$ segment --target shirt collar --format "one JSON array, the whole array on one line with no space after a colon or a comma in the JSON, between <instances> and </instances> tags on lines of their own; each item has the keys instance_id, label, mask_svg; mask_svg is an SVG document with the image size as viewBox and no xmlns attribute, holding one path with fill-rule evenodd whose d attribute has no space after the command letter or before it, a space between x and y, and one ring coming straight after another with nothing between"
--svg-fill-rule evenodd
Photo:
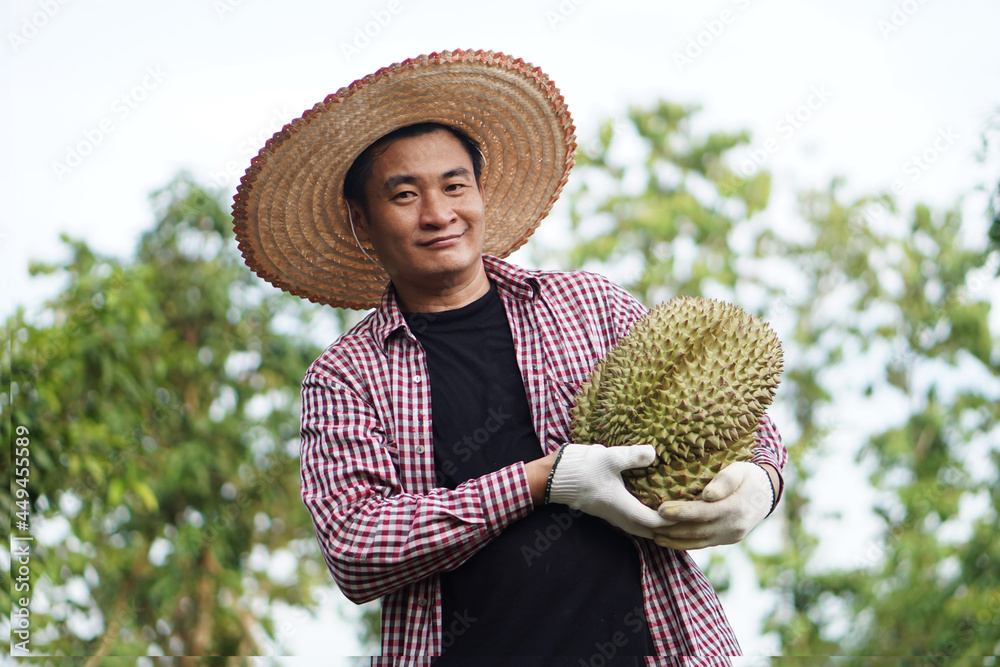
<instances>
[{"instance_id":1,"label":"shirt collar","mask_svg":"<svg viewBox=\"0 0 1000 667\"><path fill-rule=\"evenodd\" d=\"M523 268L490 255L483 255L484 266L487 274L492 280L496 282L501 292L507 291L515 298L522 300L534 300L539 292L540 284L534 273Z\"/></svg>"},{"instance_id":2,"label":"shirt collar","mask_svg":"<svg viewBox=\"0 0 1000 667\"><path fill-rule=\"evenodd\" d=\"M537 278L533 273L518 266L489 255L483 255L484 268L489 278L495 282L502 296L506 293L519 300L533 300L539 292L540 284ZM401 329L408 338L415 340L406 323L399 306L393 286L390 282L383 293L372 323L372 333L376 340L380 341L385 350L391 336Z\"/></svg>"}]
</instances>

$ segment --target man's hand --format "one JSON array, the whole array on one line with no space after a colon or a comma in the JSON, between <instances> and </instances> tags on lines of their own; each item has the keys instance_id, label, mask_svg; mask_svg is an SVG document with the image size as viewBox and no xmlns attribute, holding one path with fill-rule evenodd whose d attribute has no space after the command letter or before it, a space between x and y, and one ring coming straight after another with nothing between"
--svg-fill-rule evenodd
<instances>
[{"instance_id":1,"label":"man's hand","mask_svg":"<svg viewBox=\"0 0 1000 667\"><path fill-rule=\"evenodd\" d=\"M735 462L723 469L704 489L701 500L691 501L666 501L659 507L658 514L672 525L656 529L654 540L660 546L676 549L690 550L711 546L736 543L741 540L770 513L774 499L773 483L768 472L761 466L748 462Z\"/></svg>"},{"instance_id":2,"label":"man's hand","mask_svg":"<svg viewBox=\"0 0 1000 667\"><path fill-rule=\"evenodd\" d=\"M653 538L655 529L662 529L669 525L656 511L644 505L627 491L621 476L622 470L649 466L656 458L655 448L650 445L615 446L567 444L553 473L549 502L566 504L573 508L604 519L613 525L627 532L642 537Z\"/></svg>"}]
</instances>

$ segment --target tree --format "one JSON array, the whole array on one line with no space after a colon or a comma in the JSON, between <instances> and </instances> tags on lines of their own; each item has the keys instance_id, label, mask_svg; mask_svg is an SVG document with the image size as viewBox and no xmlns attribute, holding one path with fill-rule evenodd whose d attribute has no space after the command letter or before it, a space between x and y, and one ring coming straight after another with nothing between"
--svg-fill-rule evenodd
<instances>
[{"instance_id":1,"label":"tree","mask_svg":"<svg viewBox=\"0 0 1000 667\"><path fill-rule=\"evenodd\" d=\"M996 624L975 619L1000 612L997 523L1000 453L997 449L998 423L996 337L989 329L988 290L990 254L961 246L962 219L958 209L936 213L917 205L906 228L893 232L891 225L899 222L884 206L863 200L842 204L834 191L804 197L805 218L820 242L825 234L840 234L846 241L840 256L823 265L819 257L826 246L783 245L781 251L797 258L799 270L813 266L806 293L817 295L816 304L799 304L798 336L813 350L828 350L827 358L811 374L819 380L832 369L871 368L857 388L873 406L902 404L899 421L871 434L859 453L859 462L867 463L880 500L874 509L884 524L882 534L863 562L818 575L805 566L795 569L786 590L796 603L791 617L776 613L771 628L783 627L783 641L789 652L810 652L836 638L839 653L858 655L972 656L993 654L1000 640ZM824 283L854 293L836 318L818 318L835 296L820 293ZM846 632L833 634L835 620L821 610L840 605L851 620ZM760 560L765 577L777 576L782 556ZM960 511L971 502L981 505L975 514Z\"/></svg>"},{"instance_id":2,"label":"tree","mask_svg":"<svg viewBox=\"0 0 1000 667\"><path fill-rule=\"evenodd\" d=\"M1000 157L1000 106L989 119L987 126L982 135L982 147L980 152L977 156L980 162L985 163L989 162L990 156ZM1000 178L998 178L997 183L993 185L988 207L991 224L988 233L989 244L992 249L1000 250ZM997 275L1000 275L1000 267L997 267Z\"/></svg>"},{"instance_id":3,"label":"tree","mask_svg":"<svg viewBox=\"0 0 1000 667\"><path fill-rule=\"evenodd\" d=\"M775 406L794 418L782 425L791 456L783 505L785 543L778 553L752 553L762 585L781 593L764 629L778 634L784 653L795 655L987 656L1000 652L1000 538L996 530L1000 500L1000 371L997 335L989 329L990 282L1000 260L998 251L965 244L960 207L939 212L920 205L904 217L890 195L870 195L844 201L842 181L835 179L826 191L803 193L793 225L780 225L767 214L771 178L758 165L747 133L694 135L690 122L697 110L662 102L649 108L631 108L625 122L605 122L599 140L579 157L577 189L570 193L572 246L563 257L564 266L592 268L614 276L648 305L677 294L704 295L733 301L776 323L784 338L786 368ZM814 565L819 539L810 502L815 471L851 416L836 407L849 400L886 413L885 425L868 433L857 459L874 470L870 479L879 499L874 511L883 523L881 540L866 561L817 572ZM635 144L642 147L639 158L621 159ZM726 574L713 568L709 575L724 584Z\"/></svg>"},{"instance_id":4,"label":"tree","mask_svg":"<svg viewBox=\"0 0 1000 667\"><path fill-rule=\"evenodd\" d=\"M22 308L5 324L13 342L4 364L11 390L0 398L7 438L12 427L29 433L30 530L14 531L35 536L30 573L32 650L57 656L94 656L85 664L95 664L108 655L265 655L277 652L295 628L275 626L274 605L311 606L310 589L328 580L307 513L299 498L297 389L305 370L320 351L305 336L321 311L265 285L244 266L232 240L231 218L216 196L182 175L151 197L159 220L139 241L134 262L99 256L83 242L64 239L72 257L59 266L34 265L33 272L65 275L67 287L30 321ZM4 492L1 504L10 509L12 498Z\"/></svg>"},{"instance_id":5,"label":"tree","mask_svg":"<svg viewBox=\"0 0 1000 667\"><path fill-rule=\"evenodd\" d=\"M598 139L578 154L575 177L580 185L570 196L570 219L575 233L565 263L569 267L593 266L609 272L647 305L665 297L668 289L690 294L734 287L737 276L736 258L730 243L739 219L747 220L766 207L770 192L770 175L764 170L733 170L723 157L749 140L748 133L715 132L705 137L693 137L689 129L690 118L698 109L660 101L652 110L630 109L627 122L605 121ZM645 153L623 161L614 157L627 134L640 139Z\"/></svg>"}]
</instances>

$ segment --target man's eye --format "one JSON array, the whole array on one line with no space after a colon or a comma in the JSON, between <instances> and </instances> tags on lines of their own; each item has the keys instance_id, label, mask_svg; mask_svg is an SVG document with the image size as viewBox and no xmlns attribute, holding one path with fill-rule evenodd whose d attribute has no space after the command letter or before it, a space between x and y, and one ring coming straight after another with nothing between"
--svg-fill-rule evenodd
<instances>
[{"instance_id":1,"label":"man's eye","mask_svg":"<svg viewBox=\"0 0 1000 667\"><path fill-rule=\"evenodd\" d=\"M405 200L416 196L415 193L408 191L404 191L394 195L393 198L395 200Z\"/></svg>"},{"instance_id":2,"label":"man's eye","mask_svg":"<svg viewBox=\"0 0 1000 667\"><path fill-rule=\"evenodd\" d=\"M459 183L450 184L446 187L446 191L455 192L460 190L465 187L465 184Z\"/></svg>"}]
</instances>

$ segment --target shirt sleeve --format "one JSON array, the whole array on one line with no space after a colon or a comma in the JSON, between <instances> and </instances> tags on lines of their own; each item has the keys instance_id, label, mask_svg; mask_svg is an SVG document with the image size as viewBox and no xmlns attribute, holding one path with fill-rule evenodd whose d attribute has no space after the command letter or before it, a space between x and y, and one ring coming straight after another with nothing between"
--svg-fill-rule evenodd
<instances>
[{"instance_id":1,"label":"shirt sleeve","mask_svg":"<svg viewBox=\"0 0 1000 667\"><path fill-rule=\"evenodd\" d=\"M625 336L635 322L648 312L645 306L626 290L613 282L608 281L610 313L616 336L613 342L615 344Z\"/></svg>"},{"instance_id":2,"label":"shirt sleeve","mask_svg":"<svg viewBox=\"0 0 1000 667\"><path fill-rule=\"evenodd\" d=\"M776 426L769 416L765 415L760 420L759 427L755 435L757 443L753 450L751 457L752 461L759 464L767 463L773 466L778 473L779 481L779 487L776 491L775 505L780 500L784 485L782 472L789 456Z\"/></svg>"},{"instance_id":3,"label":"shirt sleeve","mask_svg":"<svg viewBox=\"0 0 1000 667\"><path fill-rule=\"evenodd\" d=\"M513 521L528 514L533 508L523 462L464 483L452 490L437 487L426 493L403 492L392 450L374 408L342 382L318 372L309 371L302 384L301 460L303 501L312 519L323 556L338 586L351 601L360 603L375 599L432 574L457 567Z\"/></svg>"}]
</instances>

